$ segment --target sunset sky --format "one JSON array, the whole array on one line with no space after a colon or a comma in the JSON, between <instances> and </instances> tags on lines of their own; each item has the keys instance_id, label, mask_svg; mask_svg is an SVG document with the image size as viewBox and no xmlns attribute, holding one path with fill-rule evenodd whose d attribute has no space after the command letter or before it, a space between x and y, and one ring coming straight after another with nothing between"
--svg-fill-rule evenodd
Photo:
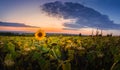
<instances>
[{"instance_id":1,"label":"sunset sky","mask_svg":"<svg viewBox=\"0 0 120 70\"><path fill-rule=\"evenodd\" d=\"M120 13L119 15L120 9L120 1L118 0L0 0L0 31L19 31L34 32L38 29L41 28L45 30L47 32L67 33L72 33L79 34L77 33L87 34L91 34L91 31L94 30L94 33L97 27L93 25L98 25L96 24L97 23L103 25L99 28L102 29L104 33L105 34L109 33L113 33L115 35L120 35ZM77 4L73 4L75 3L78 3L94 10L98 12L99 13L94 16L100 14L104 19L104 15L108 15L107 16L108 18L105 17L107 19L105 20L101 19L101 17L99 18L99 22L96 22L95 17L94 18L87 20L89 18L85 17L78 16L74 13L70 15L68 14L70 13L65 10L57 12L58 13L57 14L57 16L53 14L56 14L56 13L53 12L46 12L50 10L47 10L53 7L51 7L44 11L41 6L43 6L43 4L47 9L47 5L44 4L51 3L53 3L54 6L56 2L54 1L60 1L64 3L65 2L71 2L71 4L70 6L74 5L75 5L75 8ZM93 22L94 19L96 23L95 23L93 24L88 24L87 21ZM101 24L103 21L105 21L107 24ZM20 26L17 24L22 24L25 26ZM10 23L18 23L15 25ZM86 25L83 21L83 20L86 21ZM63 13L68 13L66 16L66 14L64 15ZM5 23L10 24L6 26ZM47 13L52 14L53 15L47 15L49 14ZM78 22L82 22L81 23L77 24ZM68 4L67 7L69 7L69 6ZM57 7L60 8L61 10L61 7ZM91 16L87 15L88 16L90 17ZM89 8L88 11L90 10ZM62 15L59 14L61 14L62 12ZM74 12L76 12L75 10ZM81 24L82 23L84 24ZM26 27L27 26L29 27Z\"/></svg>"}]
</instances>

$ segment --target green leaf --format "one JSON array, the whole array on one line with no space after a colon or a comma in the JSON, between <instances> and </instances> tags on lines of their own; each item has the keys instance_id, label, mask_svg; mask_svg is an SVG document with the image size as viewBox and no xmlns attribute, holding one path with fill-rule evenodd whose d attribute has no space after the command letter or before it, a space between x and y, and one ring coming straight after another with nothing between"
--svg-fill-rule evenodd
<instances>
[{"instance_id":1,"label":"green leaf","mask_svg":"<svg viewBox=\"0 0 120 70\"><path fill-rule=\"evenodd\" d=\"M74 52L75 54L74 50L68 50L68 58L69 60L73 60L74 58Z\"/></svg>"},{"instance_id":2,"label":"green leaf","mask_svg":"<svg viewBox=\"0 0 120 70\"><path fill-rule=\"evenodd\" d=\"M54 50L56 54L56 56L60 58L61 56L61 52L59 48L57 48Z\"/></svg>"},{"instance_id":3,"label":"green leaf","mask_svg":"<svg viewBox=\"0 0 120 70\"><path fill-rule=\"evenodd\" d=\"M71 63L67 62L62 64L62 69L65 70L71 70Z\"/></svg>"},{"instance_id":4,"label":"green leaf","mask_svg":"<svg viewBox=\"0 0 120 70\"><path fill-rule=\"evenodd\" d=\"M7 46L8 50L12 53L15 52L15 45L13 43L9 42L8 42Z\"/></svg>"}]
</instances>

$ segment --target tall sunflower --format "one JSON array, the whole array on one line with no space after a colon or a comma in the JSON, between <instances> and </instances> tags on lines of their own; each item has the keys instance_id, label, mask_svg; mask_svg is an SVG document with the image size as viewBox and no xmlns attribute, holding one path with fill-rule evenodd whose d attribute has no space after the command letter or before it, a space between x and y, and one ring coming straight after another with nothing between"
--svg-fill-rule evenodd
<instances>
[{"instance_id":1,"label":"tall sunflower","mask_svg":"<svg viewBox=\"0 0 120 70\"><path fill-rule=\"evenodd\" d=\"M45 34L44 30L39 29L35 34L35 36L38 40L42 40L46 35L46 32Z\"/></svg>"}]
</instances>

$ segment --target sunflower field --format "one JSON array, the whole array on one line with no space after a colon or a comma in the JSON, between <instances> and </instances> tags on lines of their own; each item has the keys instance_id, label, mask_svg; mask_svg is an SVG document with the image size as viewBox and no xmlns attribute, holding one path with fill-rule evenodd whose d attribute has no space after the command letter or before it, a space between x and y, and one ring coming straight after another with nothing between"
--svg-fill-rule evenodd
<instances>
[{"instance_id":1,"label":"sunflower field","mask_svg":"<svg viewBox=\"0 0 120 70\"><path fill-rule=\"evenodd\" d=\"M16 36L0 36L0 70L120 70L120 37L95 37L97 36L92 37L72 36L64 36L60 35L58 36L47 36L42 39L38 39L35 37ZM41 34L37 34L40 36L41 36Z\"/></svg>"}]
</instances>

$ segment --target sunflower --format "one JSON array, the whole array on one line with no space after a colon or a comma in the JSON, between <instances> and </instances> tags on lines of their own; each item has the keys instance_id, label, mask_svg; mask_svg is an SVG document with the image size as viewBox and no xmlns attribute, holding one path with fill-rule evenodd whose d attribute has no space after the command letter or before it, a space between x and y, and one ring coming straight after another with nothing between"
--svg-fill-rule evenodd
<instances>
[{"instance_id":1,"label":"sunflower","mask_svg":"<svg viewBox=\"0 0 120 70\"><path fill-rule=\"evenodd\" d=\"M44 31L44 30L39 29L35 34L35 36L38 40L42 40L46 35Z\"/></svg>"}]
</instances>

